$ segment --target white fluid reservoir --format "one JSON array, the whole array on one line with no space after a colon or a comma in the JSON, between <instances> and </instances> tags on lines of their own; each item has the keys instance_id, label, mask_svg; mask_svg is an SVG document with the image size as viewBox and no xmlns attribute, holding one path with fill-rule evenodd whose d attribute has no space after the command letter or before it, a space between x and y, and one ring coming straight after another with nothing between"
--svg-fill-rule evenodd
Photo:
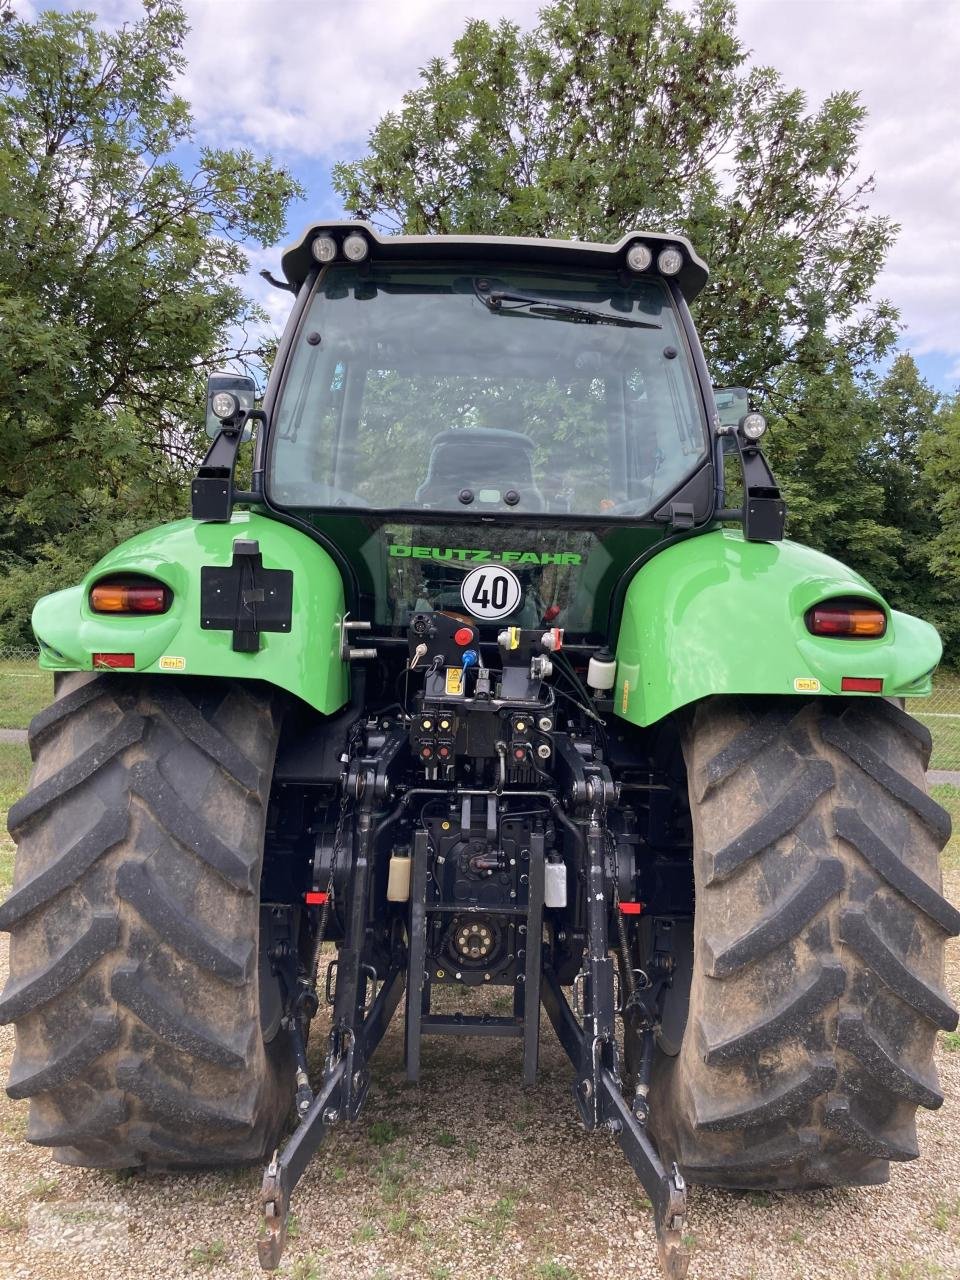
<instances>
[{"instance_id":1,"label":"white fluid reservoir","mask_svg":"<svg viewBox=\"0 0 960 1280\"><path fill-rule=\"evenodd\" d=\"M588 666L587 682L591 689L599 691L608 691L614 687L616 672L616 659L608 653L603 656L591 656Z\"/></svg>"},{"instance_id":2,"label":"white fluid reservoir","mask_svg":"<svg viewBox=\"0 0 960 1280\"><path fill-rule=\"evenodd\" d=\"M394 852L391 857L389 863L387 894L387 900L391 902L405 902L409 900L410 892L411 868L411 859L408 854Z\"/></svg>"},{"instance_id":3,"label":"white fluid reservoir","mask_svg":"<svg viewBox=\"0 0 960 1280\"><path fill-rule=\"evenodd\" d=\"M566 866L563 861L545 863L544 905L548 908L564 908L567 904L567 877Z\"/></svg>"}]
</instances>

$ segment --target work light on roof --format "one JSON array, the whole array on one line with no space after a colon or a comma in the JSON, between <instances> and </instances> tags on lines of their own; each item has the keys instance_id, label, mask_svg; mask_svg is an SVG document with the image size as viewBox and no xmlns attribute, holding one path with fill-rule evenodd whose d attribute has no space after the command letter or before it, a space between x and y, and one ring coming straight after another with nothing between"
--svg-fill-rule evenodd
<instances>
[{"instance_id":1,"label":"work light on roof","mask_svg":"<svg viewBox=\"0 0 960 1280\"><path fill-rule=\"evenodd\" d=\"M337 244L334 238L329 235L321 234L312 241L311 248L313 256L319 263L324 264L328 263L336 257L337 251Z\"/></svg>"},{"instance_id":2,"label":"work light on roof","mask_svg":"<svg viewBox=\"0 0 960 1280\"><path fill-rule=\"evenodd\" d=\"M350 262L359 262L365 259L369 252L369 244L366 237L355 232L347 235L343 242L343 254Z\"/></svg>"},{"instance_id":3,"label":"work light on roof","mask_svg":"<svg viewBox=\"0 0 960 1280\"><path fill-rule=\"evenodd\" d=\"M666 276L676 275L681 269L683 265L683 256L680 250L674 246L668 246L659 253L657 260L657 266L660 273Z\"/></svg>"},{"instance_id":4,"label":"work light on roof","mask_svg":"<svg viewBox=\"0 0 960 1280\"><path fill-rule=\"evenodd\" d=\"M652 264L653 254L649 247L641 242L635 242L628 249L626 255L626 262L629 269L635 272L641 272L647 269Z\"/></svg>"}]
</instances>

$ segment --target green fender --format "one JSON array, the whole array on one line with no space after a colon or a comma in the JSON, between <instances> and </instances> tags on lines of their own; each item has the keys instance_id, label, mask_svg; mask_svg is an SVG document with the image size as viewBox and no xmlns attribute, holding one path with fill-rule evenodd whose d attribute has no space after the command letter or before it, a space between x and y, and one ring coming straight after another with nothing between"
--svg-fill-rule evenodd
<instances>
[{"instance_id":1,"label":"green fender","mask_svg":"<svg viewBox=\"0 0 960 1280\"><path fill-rule=\"evenodd\" d=\"M43 597L34 608L31 622L41 648L40 666L55 670L92 670L94 653L134 653L134 672L214 676L262 680L294 693L321 713L330 714L345 704L349 694L348 667L340 658L340 621L345 611L342 577L330 556L309 536L277 521L252 512L234 514L229 523L200 523L188 519L153 528L119 545L94 566L79 585ZM259 653L234 652L230 630L203 630L200 624L200 571L203 566L230 566L235 538L258 540L265 569L280 568L293 571L293 605L290 632L262 632ZM89 606L89 588L102 577L122 573L144 574L162 581L172 590L172 604L164 615L121 617L94 613Z\"/></svg>"},{"instance_id":2,"label":"green fender","mask_svg":"<svg viewBox=\"0 0 960 1280\"><path fill-rule=\"evenodd\" d=\"M920 696L930 694L932 675L943 649L935 628L915 617L892 609L860 575L826 555L791 541L764 543L746 541L739 530L719 529L672 544L641 567L627 588L618 642L614 713L643 727L690 703L713 694L840 694L842 677L881 678L883 696ZM807 630L803 616L813 604L841 596L863 596L883 606L889 617L885 636L877 641L815 637Z\"/></svg>"}]
</instances>

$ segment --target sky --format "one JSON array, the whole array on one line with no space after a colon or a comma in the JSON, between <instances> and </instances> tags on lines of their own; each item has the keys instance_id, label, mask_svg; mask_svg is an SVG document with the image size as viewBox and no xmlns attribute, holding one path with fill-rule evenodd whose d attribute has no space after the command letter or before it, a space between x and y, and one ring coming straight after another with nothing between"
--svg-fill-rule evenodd
<instances>
[{"instance_id":1,"label":"sky","mask_svg":"<svg viewBox=\"0 0 960 1280\"><path fill-rule=\"evenodd\" d=\"M863 171L875 173L874 211L892 216L903 228L877 286L877 295L893 300L906 327L900 345L914 354L923 374L942 392L958 390L960 376L960 0L738 0L739 32L754 64L775 66L788 84L805 90L812 109L833 89L858 89L868 113L861 149ZM468 18L511 19L526 27L535 23L539 0L184 0L191 28L186 49L189 68L179 89L193 105L199 142L220 146L243 145L274 154L307 188L307 200L291 209L288 228L290 240L310 221L342 213L328 179L333 163L361 156L368 134L384 112L397 106L429 58L446 54ZM264 266L279 274L279 247L251 253L250 290L266 308L273 325L282 327L290 297L269 287L256 274ZM109 25L139 13L137 0L83 0ZM29 16L40 6L35 0L14 0L20 15ZM60 0L48 7L75 7Z\"/></svg>"}]
</instances>

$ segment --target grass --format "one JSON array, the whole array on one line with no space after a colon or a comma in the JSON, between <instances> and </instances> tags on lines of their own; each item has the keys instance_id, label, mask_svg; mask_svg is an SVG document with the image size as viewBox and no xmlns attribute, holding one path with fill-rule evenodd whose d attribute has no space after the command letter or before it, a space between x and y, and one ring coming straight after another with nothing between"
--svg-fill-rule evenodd
<instances>
[{"instance_id":1,"label":"grass","mask_svg":"<svg viewBox=\"0 0 960 1280\"><path fill-rule=\"evenodd\" d=\"M10 807L26 790L31 768L31 762L28 749L25 745L0 743L0 902L10 892L13 879L14 846L6 832L6 816Z\"/></svg>"},{"instance_id":2,"label":"grass","mask_svg":"<svg viewBox=\"0 0 960 1280\"><path fill-rule=\"evenodd\" d=\"M960 1051L960 1032L941 1033L941 1042L944 1049L949 1052L956 1052Z\"/></svg>"},{"instance_id":3,"label":"grass","mask_svg":"<svg viewBox=\"0 0 960 1280\"><path fill-rule=\"evenodd\" d=\"M960 787L947 784L939 784L930 787L930 795L950 813L953 824L953 834L941 854L941 864L944 870L955 871L960 869Z\"/></svg>"},{"instance_id":4,"label":"grass","mask_svg":"<svg viewBox=\"0 0 960 1280\"><path fill-rule=\"evenodd\" d=\"M950 673L939 673L935 679L932 695L928 698L907 699L906 710L924 724L933 735L934 745L929 768L947 770L960 770L960 678Z\"/></svg>"},{"instance_id":5,"label":"grass","mask_svg":"<svg viewBox=\"0 0 960 1280\"><path fill-rule=\"evenodd\" d=\"M933 1215L933 1224L936 1229L942 1232L949 1231L951 1224L955 1224L960 1216L960 1199L946 1200L941 1199L936 1202Z\"/></svg>"},{"instance_id":6,"label":"grass","mask_svg":"<svg viewBox=\"0 0 960 1280\"><path fill-rule=\"evenodd\" d=\"M538 1280L577 1280L576 1273L566 1266L555 1261L549 1261L539 1264L534 1274Z\"/></svg>"},{"instance_id":7,"label":"grass","mask_svg":"<svg viewBox=\"0 0 960 1280\"><path fill-rule=\"evenodd\" d=\"M323 1280L324 1274L324 1266L322 1256L312 1253L296 1260L293 1264L291 1272L291 1280Z\"/></svg>"},{"instance_id":8,"label":"grass","mask_svg":"<svg viewBox=\"0 0 960 1280\"><path fill-rule=\"evenodd\" d=\"M25 728L35 714L53 700L53 674L39 669L34 661L8 661L0 662L0 728Z\"/></svg>"},{"instance_id":9,"label":"grass","mask_svg":"<svg viewBox=\"0 0 960 1280\"><path fill-rule=\"evenodd\" d=\"M196 1246L191 1249L188 1258L191 1265L197 1268L213 1266L227 1258L227 1249L223 1239L217 1238L206 1245Z\"/></svg>"},{"instance_id":10,"label":"grass","mask_svg":"<svg viewBox=\"0 0 960 1280\"><path fill-rule=\"evenodd\" d=\"M59 1193L59 1180L55 1177L40 1176L28 1185L27 1191L29 1196L36 1201L44 1202L56 1198Z\"/></svg>"}]
</instances>

